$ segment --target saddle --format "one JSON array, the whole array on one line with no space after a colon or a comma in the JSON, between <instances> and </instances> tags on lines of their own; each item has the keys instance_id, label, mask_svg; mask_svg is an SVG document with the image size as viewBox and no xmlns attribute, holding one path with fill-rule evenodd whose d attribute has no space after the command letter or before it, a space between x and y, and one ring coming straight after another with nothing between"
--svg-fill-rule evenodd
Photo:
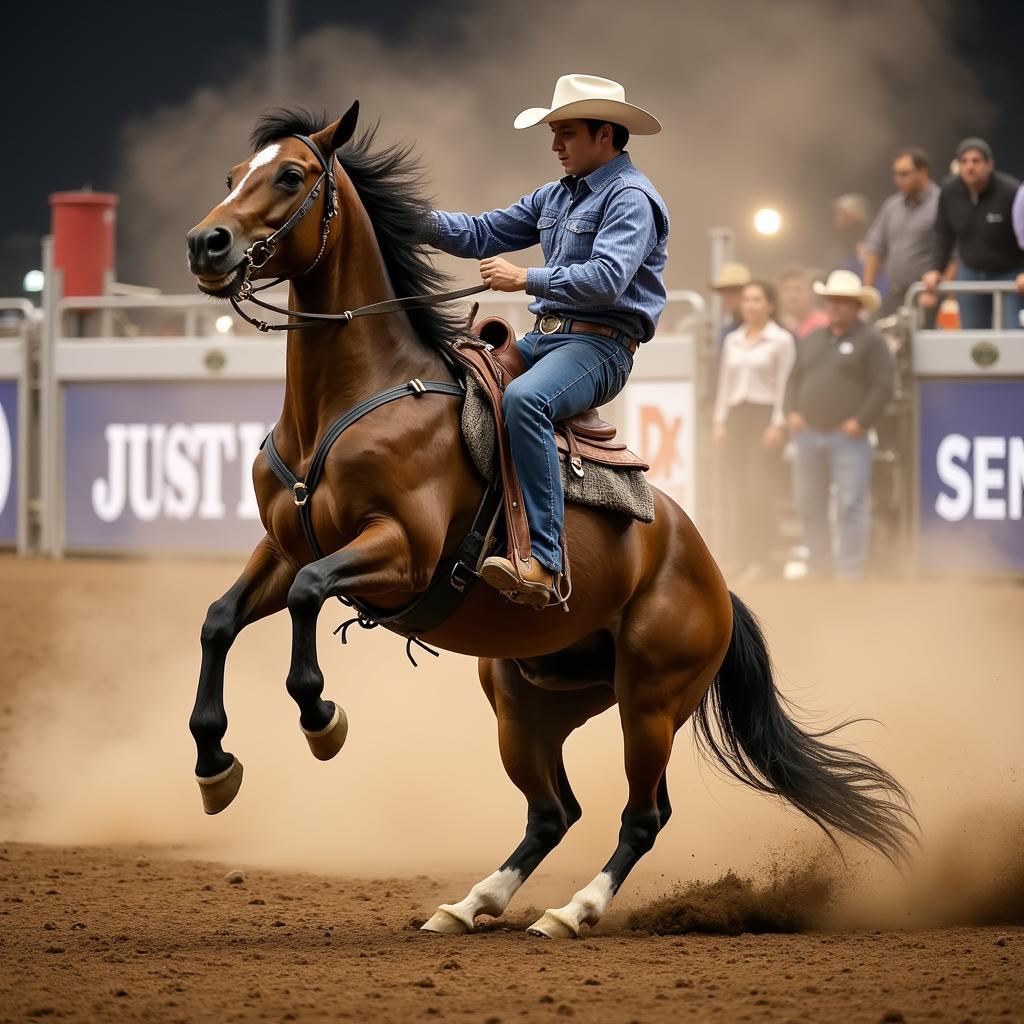
<instances>
[{"instance_id":1,"label":"saddle","mask_svg":"<svg viewBox=\"0 0 1024 1024\"><path fill-rule=\"evenodd\" d=\"M479 384L490 405L496 424L498 457L503 483L503 500L510 557L525 572L529 570L531 559L530 534L518 478L508 442L503 411L503 393L510 382L526 370L516 343L516 336L510 324L500 317L487 317L477 322L470 332L458 336L452 344L453 355ZM555 424L555 434L560 456L565 458L572 472L582 479L588 462L620 470L646 471L649 466L617 440L615 426L601 418L595 408Z\"/></svg>"}]
</instances>

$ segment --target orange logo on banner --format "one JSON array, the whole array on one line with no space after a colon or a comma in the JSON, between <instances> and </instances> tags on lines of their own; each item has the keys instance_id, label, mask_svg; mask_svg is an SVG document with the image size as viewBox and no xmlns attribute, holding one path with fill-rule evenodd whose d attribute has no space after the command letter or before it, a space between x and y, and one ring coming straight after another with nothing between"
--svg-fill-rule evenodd
<instances>
[{"instance_id":1,"label":"orange logo on banner","mask_svg":"<svg viewBox=\"0 0 1024 1024\"><path fill-rule=\"evenodd\" d=\"M656 405L642 405L639 411L641 446L642 457L650 464L650 475L670 479L677 462L681 471L683 467L683 460L679 450L679 437L683 422L683 416L675 416L667 419L662 408Z\"/></svg>"}]
</instances>

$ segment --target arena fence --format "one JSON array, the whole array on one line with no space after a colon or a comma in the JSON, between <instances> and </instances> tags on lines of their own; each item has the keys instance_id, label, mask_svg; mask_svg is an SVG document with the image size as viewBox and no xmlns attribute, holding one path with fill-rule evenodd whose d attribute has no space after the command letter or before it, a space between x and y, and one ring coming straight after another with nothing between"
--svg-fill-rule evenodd
<instances>
[{"instance_id":1,"label":"arena fence","mask_svg":"<svg viewBox=\"0 0 1024 1024\"><path fill-rule=\"evenodd\" d=\"M0 301L0 545L59 557L66 554L234 553L248 549L262 533L249 477L251 463L281 404L285 341L259 334L226 313L226 305L195 296L60 298L57 273L39 311L23 300ZM879 442L875 460L889 484L876 489L876 518L890 510L891 571L1024 573L1024 412L1024 333L999 326L987 331L917 330L907 307L895 324L900 381L890 418L894 430ZM715 351L706 307L698 293L672 291L657 338L638 355L629 387L604 413L618 425L625 441L651 464L651 480L686 508L716 551L722 512L708 431L707 386ZM524 296L483 295L481 312L503 315L521 332L531 322ZM1005 293L1012 283L950 283L941 291Z\"/></svg>"},{"instance_id":2,"label":"arena fence","mask_svg":"<svg viewBox=\"0 0 1024 1024\"><path fill-rule=\"evenodd\" d=\"M1000 297L1015 290L1012 282L951 282L941 285L941 293L981 293L993 296L993 328L985 330L913 330L911 359L913 387L915 470L907 504L912 511L915 564L925 572L1023 573L1024 562L1024 331L1003 322ZM911 305L922 289L916 284L907 295Z\"/></svg>"}]
</instances>

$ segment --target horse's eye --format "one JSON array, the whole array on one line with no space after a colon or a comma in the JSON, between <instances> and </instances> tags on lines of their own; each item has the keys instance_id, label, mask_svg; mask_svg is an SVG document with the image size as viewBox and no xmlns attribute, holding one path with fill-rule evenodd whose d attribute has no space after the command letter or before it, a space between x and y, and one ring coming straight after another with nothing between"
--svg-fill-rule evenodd
<instances>
[{"instance_id":1,"label":"horse's eye","mask_svg":"<svg viewBox=\"0 0 1024 1024\"><path fill-rule=\"evenodd\" d=\"M229 191L232 189L232 180L230 172L226 177L226 186Z\"/></svg>"},{"instance_id":2,"label":"horse's eye","mask_svg":"<svg viewBox=\"0 0 1024 1024\"><path fill-rule=\"evenodd\" d=\"M297 169L289 169L284 172L279 180L283 184L287 187L292 188L296 188L302 184L303 176Z\"/></svg>"}]
</instances>

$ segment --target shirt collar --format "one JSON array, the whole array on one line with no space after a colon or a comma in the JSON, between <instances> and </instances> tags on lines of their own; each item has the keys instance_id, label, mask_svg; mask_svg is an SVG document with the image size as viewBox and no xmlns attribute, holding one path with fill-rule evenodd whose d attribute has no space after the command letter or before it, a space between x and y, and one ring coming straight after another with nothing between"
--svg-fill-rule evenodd
<instances>
[{"instance_id":1,"label":"shirt collar","mask_svg":"<svg viewBox=\"0 0 1024 1024\"><path fill-rule=\"evenodd\" d=\"M580 183L585 183L590 191L595 194L601 191L618 175L627 168L632 166L628 152L624 151L582 179L571 176L562 177L561 183L573 194Z\"/></svg>"}]
</instances>

